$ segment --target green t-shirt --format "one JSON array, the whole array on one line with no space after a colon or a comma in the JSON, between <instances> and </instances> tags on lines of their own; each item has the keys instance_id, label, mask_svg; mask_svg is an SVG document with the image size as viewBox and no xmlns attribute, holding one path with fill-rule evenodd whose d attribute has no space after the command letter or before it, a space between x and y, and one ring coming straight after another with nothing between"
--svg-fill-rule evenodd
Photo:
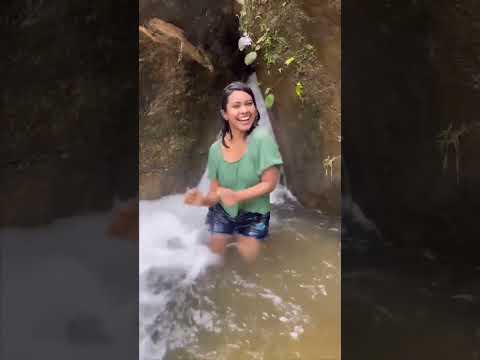
<instances>
[{"instance_id":1,"label":"green t-shirt","mask_svg":"<svg viewBox=\"0 0 480 360\"><path fill-rule=\"evenodd\" d=\"M224 161L221 145L221 139L211 145L208 158L208 178L211 180L218 180L221 186L237 191L252 187L260 182L263 172L270 167L276 165L282 165L283 163L278 147L271 133L266 129L257 127L247 138L248 147L246 152L242 158L235 162L231 163ZM269 193L262 196L246 201L232 207L228 207L222 203L223 207L230 216L235 217L241 209L246 212L254 212L265 214L270 211L270 204Z\"/></svg>"}]
</instances>

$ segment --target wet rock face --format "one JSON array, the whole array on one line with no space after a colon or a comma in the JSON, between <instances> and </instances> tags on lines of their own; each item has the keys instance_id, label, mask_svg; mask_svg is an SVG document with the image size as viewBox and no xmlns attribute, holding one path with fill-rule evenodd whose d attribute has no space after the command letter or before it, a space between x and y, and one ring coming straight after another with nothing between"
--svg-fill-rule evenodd
<instances>
[{"instance_id":1,"label":"wet rock face","mask_svg":"<svg viewBox=\"0 0 480 360\"><path fill-rule=\"evenodd\" d=\"M255 41L259 41L266 32L266 28L270 29L269 34L261 43L285 43L286 47L265 46L260 50L257 65L257 73L263 89L271 88L275 96L275 103L271 111L272 125L284 159L284 166L288 187L304 206L325 210L332 214L340 214L340 168L341 160L340 137L340 8L336 1L319 1L298 0L290 1L283 7L268 1L248 10L254 15L259 15L268 20L256 20L249 30ZM302 95L297 94L297 85L300 82L304 90ZM284 64L289 57L295 58L289 65Z\"/></svg>"},{"instance_id":2,"label":"wet rock face","mask_svg":"<svg viewBox=\"0 0 480 360\"><path fill-rule=\"evenodd\" d=\"M139 96L140 110L139 119L140 158L139 181L141 199L153 199L168 194L185 191L187 186L194 186L199 180L206 164L208 147L214 140L221 126L219 114L221 91L226 84L238 78L239 74L234 73L238 59L236 44L238 33L238 22L235 16L232 1L196 1L176 2L166 1L140 1L140 24L153 34L159 34L150 26L156 19L167 24L184 38L167 36L166 43L160 44L140 38L140 54L139 64L140 83Z\"/></svg>"},{"instance_id":3,"label":"wet rock face","mask_svg":"<svg viewBox=\"0 0 480 360\"><path fill-rule=\"evenodd\" d=\"M353 5L343 16L342 38L346 51L342 52L344 84L343 89L344 99L342 156L346 166L353 197L371 219L376 223L386 239L404 246L420 246L432 248L445 254L461 253L479 238L479 228L472 227L473 215L480 204L480 171L478 165L480 130L478 126L478 60L480 48L473 39L478 38L479 8L475 1L418 1L398 6L377 0L356 10ZM453 145L458 138L458 149Z\"/></svg>"}]
</instances>

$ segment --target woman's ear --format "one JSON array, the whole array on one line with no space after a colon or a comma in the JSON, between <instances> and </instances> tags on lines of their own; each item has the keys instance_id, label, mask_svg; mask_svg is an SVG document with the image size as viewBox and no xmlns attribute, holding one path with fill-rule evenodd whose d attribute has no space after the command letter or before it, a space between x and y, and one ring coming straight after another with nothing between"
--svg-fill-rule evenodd
<instances>
[{"instance_id":1,"label":"woman's ear","mask_svg":"<svg viewBox=\"0 0 480 360\"><path fill-rule=\"evenodd\" d=\"M222 108L220 111L221 115L225 121L229 121L228 120L226 113Z\"/></svg>"}]
</instances>

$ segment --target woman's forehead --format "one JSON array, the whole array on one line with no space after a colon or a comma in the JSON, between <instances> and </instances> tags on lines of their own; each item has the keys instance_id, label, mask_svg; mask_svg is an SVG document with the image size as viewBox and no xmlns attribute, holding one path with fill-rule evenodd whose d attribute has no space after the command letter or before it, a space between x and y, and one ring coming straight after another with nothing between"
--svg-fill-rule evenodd
<instances>
[{"instance_id":1,"label":"woman's forehead","mask_svg":"<svg viewBox=\"0 0 480 360\"><path fill-rule=\"evenodd\" d=\"M240 90L236 90L232 92L228 98L228 102L230 103L235 102L241 102L246 101L253 100L251 96L246 92Z\"/></svg>"}]
</instances>

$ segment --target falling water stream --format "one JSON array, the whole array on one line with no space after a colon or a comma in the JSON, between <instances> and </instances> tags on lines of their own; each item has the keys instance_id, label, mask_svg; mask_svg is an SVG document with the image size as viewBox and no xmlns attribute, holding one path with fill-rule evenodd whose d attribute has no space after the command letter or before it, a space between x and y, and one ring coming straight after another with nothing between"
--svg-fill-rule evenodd
<instances>
[{"instance_id":1,"label":"falling water stream","mask_svg":"<svg viewBox=\"0 0 480 360\"><path fill-rule=\"evenodd\" d=\"M140 230L139 331L141 360L182 359L340 359L340 220L323 215L320 211L303 208L282 184L271 194L272 212L270 237L254 265L245 264L233 248L229 248L225 259L221 259L210 252L207 246L208 236L204 223L207 209L183 205L182 194L167 196L154 201L140 201ZM260 126L272 127L254 74L248 82L254 91L262 119ZM204 175L199 185L200 190L206 191L208 184Z\"/></svg>"}]
</instances>

